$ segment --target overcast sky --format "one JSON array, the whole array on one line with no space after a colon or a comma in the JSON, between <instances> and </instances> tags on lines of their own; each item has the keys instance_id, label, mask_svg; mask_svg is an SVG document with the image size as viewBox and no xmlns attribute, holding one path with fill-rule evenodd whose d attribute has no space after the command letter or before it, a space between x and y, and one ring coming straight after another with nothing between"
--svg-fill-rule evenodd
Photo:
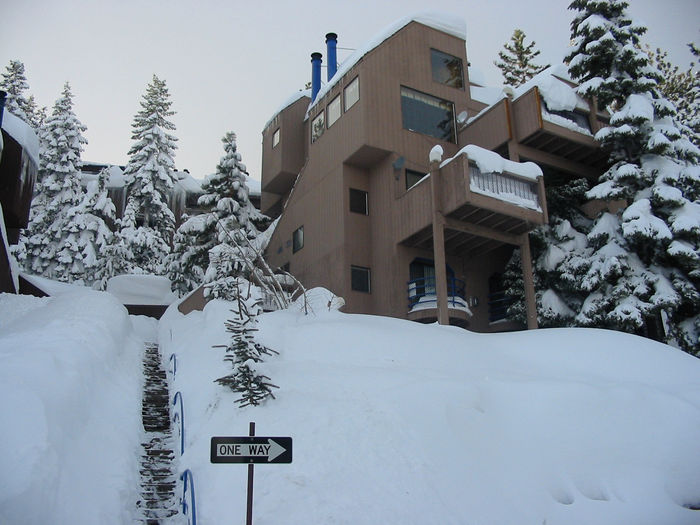
<instances>
[{"instance_id":1,"label":"overcast sky","mask_svg":"<svg viewBox=\"0 0 700 525\"><path fill-rule=\"evenodd\" d=\"M252 177L260 178L262 128L281 103L310 79L310 52L325 52L325 33L338 32L340 48L355 48L400 17L424 9L439 10L464 19L467 27L467 54L471 63L482 71L490 84L501 85L501 76L493 61L516 27L525 31L528 41L536 40L542 63L560 61L567 49L573 12L566 10L570 0L477 0L375 0L291 2L287 0L201 0L189 2L178 0L11 0L3 5L0 20L0 65L3 71L12 58L24 62L31 91L40 105L53 106L65 81L71 82L77 116L86 126L88 143L82 160L124 165L131 142L131 123L153 73L165 80L170 91L179 147L175 159L177 169L188 169L198 179L214 171L223 150L220 140L226 131L236 131L240 151ZM667 49L672 60L685 68L691 60L686 43L700 41L700 0L629 0L631 16L648 27L647 43ZM351 53L340 49L337 57L341 61Z\"/></svg>"}]
</instances>

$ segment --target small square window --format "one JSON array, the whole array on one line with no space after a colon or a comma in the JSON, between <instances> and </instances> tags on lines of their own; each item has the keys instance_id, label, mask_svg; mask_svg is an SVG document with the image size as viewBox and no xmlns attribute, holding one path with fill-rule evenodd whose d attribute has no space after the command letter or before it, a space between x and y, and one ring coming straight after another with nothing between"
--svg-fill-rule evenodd
<instances>
[{"instance_id":1,"label":"small square window","mask_svg":"<svg viewBox=\"0 0 700 525\"><path fill-rule=\"evenodd\" d=\"M407 190L419 182L426 174L421 172L407 169L406 168L405 173L406 188Z\"/></svg>"},{"instance_id":2,"label":"small square window","mask_svg":"<svg viewBox=\"0 0 700 525\"><path fill-rule=\"evenodd\" d=\"M293 253L295 253L304 247L304 238L303 225L293 232L292 245Z\"/></svg>"},{"instance_id":3,"label":"small square window","mask_svg":"<svg viewBox=\"0 0 700 525\"><path fill-rule=\"evenodd\" d=\"M312 120L311 129L311 143L315 142L323 133L325 129L325 114L323 110Z\"/></svg>"},{"instance_id":4,"label":"small square window","mask_svg":"<svg viewBox=\"0 0 700 525\"><path fill-rule=\"evenodd\" d=\"M357 77L345 87L344 92L344 110L346 111L359 101L360 94L359 93L359 77Z\"/></svg>"},{"instance_id":5,"label":"small square window","mask_svg":"<svg viewBox=\"0 0 700 525\"><path fill-rule=\"evenodd\" d=\"M368 268L357 266L351 266L351 286L352 290L357 291L369 293L370 291L370 269Z\"/></svg>"},{"instance_id":6,"label":"small square window","mask_svg":"<svg viewBox=\"0 0 700 525\"><path fill-rule=\"evenodd\" d=\"M329 129L341 116L341 106L340 95L339 95L331 101L328 105L327 109L328 115L328 121L327 125Z\"/></svg>"},{"instance_id":7,"label":"small square window","mask_svg":"<svg viewBox=\"0 0 700 525\"><path fill-rule=\"evenodd\" d=\"M352 212L361 214L368 215L368 194L366 191L349 188L350 211Z\"/></svg>"},{"instance_id":8,"label":"small square window","mask_svg":"<svg viewBox=\"0 0 700 525\"><path fill-rule=\"evenodd\" d=\"M277 144L278 146L280 139L280 130L279 128L273 133L272 140L272 145L273 149Z\"/></svg>"},{"instance_id":9,"label":"small square window","mask_svg":"<svg viewBox=\"0 0 700 525\"><path fill-rule=\"evenodd\" d=\"M462 60L454 56L431 48L431 60L432 76L433 80L451 87L462 89L464 88L463 71Z\"/></svg>"}]
</instances>

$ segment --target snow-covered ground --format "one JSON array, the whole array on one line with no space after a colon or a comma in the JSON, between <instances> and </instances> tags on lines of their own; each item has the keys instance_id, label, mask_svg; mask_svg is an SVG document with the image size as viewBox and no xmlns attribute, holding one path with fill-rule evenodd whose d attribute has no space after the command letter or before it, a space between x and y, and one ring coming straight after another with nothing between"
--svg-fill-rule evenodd
<instances>
[{"instance_id":1,"label":"snow-covered ground","mask_svg":"<svg viewBox=\"0 0 700 525\"><path fill-rule=\"evenodd\" d=\"M280 387L264 406L239 409L234 403L235 395L213 381L231 371L218 345L230 341L223 322L231 315L232 304L213 300L204 311L181 315L173 305L159 323L128 314L107 292L78 291L44 299L0 294L0 437L0 524L131 523L138 482L142 341L158 337L166 364L172 352L178 356L171 395L180 390L184 402L185 450L179 466L193 471L199 525L243 522L247 467L238 464L210 464L209 449L212 436L245 436L252 420L260 436L291 436L294 441L293 463L255 467L254 524L584 524L700 524L700 494L700 361L673 348L633 336L600 330L560 329L493 335L473 334L460 329L327 310L325 297L315 302L310 316L291 310L261 315L257 339L280 354L268 358L262 369Z\"/></svg>"},{"instance_id":2,"label":"snow-covered ground","mask_svg":"<svg viewBox=\"0 0 700 525\"><path fill-rule=\"evenodd\" d=\"M138 458L141 434L140 407L142 384L141 363L143 340L155 338L155 321L140 317L129 317L124 307L110 294L74 288L51 299L0 293L0 523L4 525L27 524L131 524L138 492Z\"/></svg>"},{"instance_id":3,"label":"snow-covered ground","mask_svg":"<svg viewBox=\"0 0 700 525\"><path fill-rule=\"evenodd\" d=\"M255 524L557 524L700 524L700 504L700 361L673 348L641 338L603 330L563 329L495 335L474 334L454 327L427 326L400 320L327 311L321 299L310 316L288 310L260 316L259 341L279 352L260 370L281 387L264 407L235 408L235 395L212 381L231 372L218 345L230 341L223 322L231 315L229 303L214 301L203 311L184 316L172 308L160 324L160 339L165 358L177 354L174 388L182 392L185 416L185 451L180 465L194 472L199 523L224 523L244 519L247 469L242 465L209 463L211 436L247 436L249 421L256 422L258 436L292 436L295 456L291 465L263 465L255 468Z\"/></svg>"}]
</instances>

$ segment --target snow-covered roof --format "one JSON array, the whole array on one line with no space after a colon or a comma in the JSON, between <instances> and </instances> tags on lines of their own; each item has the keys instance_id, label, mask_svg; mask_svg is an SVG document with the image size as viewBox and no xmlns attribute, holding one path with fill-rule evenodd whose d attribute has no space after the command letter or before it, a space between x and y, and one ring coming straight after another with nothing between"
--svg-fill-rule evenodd
<instances>
[{"instance_id":1,"label":"snow-covered roof","mask_svg":"<svg viewBox=\"0 0 700 525\"><path fill-rule=\"evenodd\" d=\"M143 274L143 275L130 274L115 276L109 279L107 283L106 291L116 297L122 304L137 305L160 305L169 304L177 300L177 296L171 291L171 282L167 277Z\"/></svg>"},{"instance_id":2,"label":"snow-covered roof","mask_svg":"<svg viewBox=\"0 0 700 525\"><path fill-rule=\"evenodd\" d=\"M572 111L577 108L588 111L589 107L588 103L576 92L576 88L568 84L573 81L568 74L567 66L560 64L559 65L551 66L535 76L527 82L514 90L514 98L517 99L529 91L534 87L538 88L540 94L544 100L548 109L554 111Z\"/></svg>"},{"instance_id":3,"label":"snow-covered roof","mask_svg":"<svg viewBox=\"0 0 700 525\"><path fill-rule=\"evenodd\" d=\"M253 178L249 176L246 176L246 184L249 190L249 195L257 195L257 196L261 195L261 181Z\"/></svg>"},{"instance_id":4,"label":"snow-covered roof","mask_svg":"<svg viewBox=\"0 0 700 525\"><path fill-rule=\"evenodd\" d=\"M482 70L474 66L470 65L469 64L468 69L469 82L473 85L482 86L482 87L487 85L486 78Z\"/></svg>"},{"instance_id":5,"label":"snow-covered roof","mask_svg":"<svg viewBox=\"0 0 700 525\"><path fill-rule=\"evenodd\" d=\"M202 189L201 187L202 181L196 179L192 177L190 173L183 171L176 171L176 176L178 177L178 181L177 185L186 191L190 193L202 193Z\"/></svg>"},{"instance_id":6,"label":"snow-covered roof","mask_svg":"<svg viewBox=\"0 0 700 525\"><path fill-rule=\"evenodd\" d=\"M117 188L122 188L125 184L123 171L118 165L111 165L107 167L109 176L107 180L106 187L110 189ZM84 185L91 181L97 180L98 174L96 173L91 173L81 172L81 181ZM91 163L83 163L87 165Z\"/></svg>"},{"instance_id":7,"label":"snow-covered roof","mask_svg":"<svg viewBox=\"0 0 700 525\"><path fill-rule=\"evenodd\" d=\"M443 167L461 155L466 155L470 161L474 162L482 173L507 173L529 179L534 180L543 176L541 168L536 164L532 162L515 162L504 158L494 152L475 145L467 145L460 150L454 157L447 159L441 163L440 167Z\"/></svg>"},{"instance_id":8,"label":"snow-covered roof","mask_svg":"<svg viewBox=\"0 0 700 525\"><path fill-rule=\"evenodd\" d=\"M6 109L3 114L2 128L18 142L27 153L35 164L39 167L39 141L37 136L33 129L24 121Z\"/></svg>"},{"instance_id":9,"label":"snow-covered roof","mask_svg":"<svg viewBox=\"0 0 700 525\"><path fill-rule=\"evenodd\" d=\"M300 90L294 93L285 99L285 101L281 103L277 110L273 113L272 117L267 121L263 129L267 128L277 116L280 113L285 109L300 99L304 97L311 99L311 90L309 89L307 90Z\"/></svg>"},{"instance_id":10,"label":"snow-covered roof","mask_svg":"<svg viewBox=\"0 0 700 525\"><path fill-rule=\"evenodd\" d=\"M470 85L470 95L472 99L487 105L490 106L495 104L501 100L506 96L502 88L498 87L491 87Z\"/></svg>"},{"instance_id":11,"label":"snow-covered roof","mask_svg":"<svg viewBox=\"0 0 700 525\"><path fill-rule=\"evenodd\" d=\"M399 19L386 27L372 38L356 49L339 67L334 77L321 88L314 101L310 104L309 109L329 91L360 59L411 22L416 22L446 33L466 41L466 25L464 19L448 13L433 10L418 12Z\"/></svg>"}]
</instances>

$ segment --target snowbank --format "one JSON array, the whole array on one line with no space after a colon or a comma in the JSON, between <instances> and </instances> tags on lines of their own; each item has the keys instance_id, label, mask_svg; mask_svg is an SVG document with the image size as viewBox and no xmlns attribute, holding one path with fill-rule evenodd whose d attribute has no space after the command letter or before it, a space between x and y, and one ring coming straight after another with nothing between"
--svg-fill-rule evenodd
<instances>
[{"instance_id":1,"label":"snowbank","mask_svg":"<svg viewBox=\"0 0 700 525\"><path fill-rule=\"evenodd\" d=\"M18 142L27 153L35 164L39 167L39 141L37 136L33 129L21 119L6 109L3 114L2 124L2 128Z\"/></svg>"},{"instance_id":2,"label":"snowbank","mask_svg":"<svg viewBox=\"0 0 700 525\"><path fill-rule=\"evenodd\" d=\"M234 406L235 395L213 382L231 369L216 346L230 341L223 322L230 316L231 303L212 301L201 311L184 316L171 307L159 325L165 359L175 352L178 366L172 385L183 394L186 428L185 451L180 464L194 473L199 522L224 523L244 519L246 467L209 463L210 437L247 435L249 421L256 421L258 435L294 437L294 461L288 465L258 465L255 474L254 522L261 524L344 523L351 524L523 524L698 524L700 501L700 360L664 345L621 333L588 329L556 329L489 335L374 316L344 314L321 307L308 317L296 309L261 315L257 339L280 353L259 366L280 388L263 407L241 409ZM322 307L328 297L320 293L313 301Z\"/></svg>"},{"instance_id":3,"label":"snowbank","mask_svg":"<svg viewBox=\"0 0 700 525\"><path fill-rule=\"evenodd\" d=\"M0 523L37 525L79 523L121 524L130 522L138 488L138 456L141 431L140 412L141 385L140 344L131 337L132 327L125 309L108 294L90 291L75 291L53 298L40 298L0 293L0 426L2 433L0 452Z\"/></svg>"},{"instance_id":4,"label":"snowbank","mask_svg":"<svg viewBox=\"0 0 700 525\"><path fill-rule=\"evenodd\" d=\"M177 295L171 291L171 283L169 279L162 276L134 274L116 276L110 278L107 284L106 291L115 296L123 305L168 305L172 303L177 299Z\"/></svg>"}]
</instances>

